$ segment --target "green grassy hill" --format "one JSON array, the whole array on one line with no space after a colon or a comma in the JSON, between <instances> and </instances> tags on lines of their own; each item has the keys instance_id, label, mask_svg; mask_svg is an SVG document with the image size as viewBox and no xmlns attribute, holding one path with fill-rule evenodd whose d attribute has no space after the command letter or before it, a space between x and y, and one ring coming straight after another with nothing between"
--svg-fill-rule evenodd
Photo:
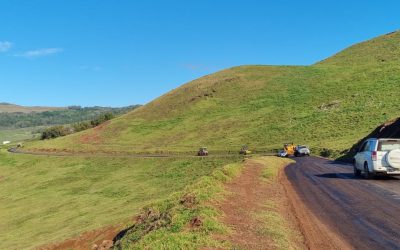
<instances>
[{"instance_id":1,"label":"green grassy hill","mask_svg":"<svg viewBox=\"0 0 400 250\"><path fill-rule=\"evenodd\" d=\"M400 80L400 32L394 32L363 43L355 45L323 61L311 66L240 66L218 72L188 83L131 112L112 121L103 126L67 137L44 142L31 144L28 148L49 148L94 151L100 150L111 151L147 152L162 151L186 152L195 150L200 146L208 146L211 151L237 151L242 144L247 144L252 148L258 150L266 150L280 147L285 142L305 143L315 148L328 148L339 151L351 147L358 138L362 138L378 125L387 120L400 116L398 105Z\"/></svg>"}]
</instances>

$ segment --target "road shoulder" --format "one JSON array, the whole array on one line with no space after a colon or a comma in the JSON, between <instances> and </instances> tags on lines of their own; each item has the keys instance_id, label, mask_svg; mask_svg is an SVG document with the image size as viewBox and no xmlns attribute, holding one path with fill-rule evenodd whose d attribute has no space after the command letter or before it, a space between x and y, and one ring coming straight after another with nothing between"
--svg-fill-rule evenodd
<instances>
[{"instance_id":1,"label":"road shoulder","mask_svg":"<svg viewBox=\"0 0 400 250\"><path fill-rule=\"evenodd\" d=\"M227 194L224 200L215 206L224 214L221 218L222 222L230 228L228 235L218 237L230 242L234 248L245 249L307 249L306 245L299 226L292 210L292 205L285 194L285 190L282 184L279 180L281 175L282 169L292 161L275 157L261 157L247 160L241 174L233 180L225 185Z\"/></svg>"}]
</instances>

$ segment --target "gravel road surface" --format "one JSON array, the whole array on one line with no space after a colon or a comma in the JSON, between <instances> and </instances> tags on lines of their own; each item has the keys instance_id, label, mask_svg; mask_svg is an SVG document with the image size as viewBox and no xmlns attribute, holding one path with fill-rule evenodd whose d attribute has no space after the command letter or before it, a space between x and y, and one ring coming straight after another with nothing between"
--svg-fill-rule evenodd
<instances>
[{"instance_id":1,"label":"gravel road surface","mask_svg":"<svg viewBox=\"0 0 400 250\"><path fill-rule=\"evenodd\" d=\"M312 213L325 225L353 248L358 249L400 249L400 177L381 177L371 180L353 177L352 165L345 164L314 157L294 158L297 162L288 166L285 170L285 175L300 199Z\"/></svg>"}]
</instances>

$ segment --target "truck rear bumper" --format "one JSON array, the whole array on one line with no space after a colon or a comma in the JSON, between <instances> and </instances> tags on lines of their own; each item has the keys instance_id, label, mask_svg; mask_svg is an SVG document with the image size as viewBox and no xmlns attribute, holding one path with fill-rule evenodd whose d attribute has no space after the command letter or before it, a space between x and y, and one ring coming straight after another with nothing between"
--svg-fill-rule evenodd
<instances>
[{"instance_id":1,"label":"truck rear bumper","mask_svg":"<svg viewBox=\"0 0 400 250\"><path fill-rule=\"evenodd\" d=\"M389 171L374 171L374 174L379 175L395 176L400 176L400 171L393 171L387 170Z\"/></svg>"}]
</instances>

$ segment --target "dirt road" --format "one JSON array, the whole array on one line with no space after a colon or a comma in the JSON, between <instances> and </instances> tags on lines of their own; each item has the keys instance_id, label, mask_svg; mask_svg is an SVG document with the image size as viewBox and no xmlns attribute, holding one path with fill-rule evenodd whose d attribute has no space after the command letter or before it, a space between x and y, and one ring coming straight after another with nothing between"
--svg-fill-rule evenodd
<instances>
[{"instance_id":1,"label":"dirt road","mask_svg":"<svg viewBox=\"0 0 400 250\"><path fill-rule=\"evenodd\" d=\"M273 243L270 239L258 233L260 222L255 219L253 214L262 209L262 204L269 195L267 185L261 181L263 165L252 161L253 160L248 160L245 165L245 168L240 176L226 185L226 189L230 194L218 208L225 213L223 222L235 230L228 240L239 247L241 249L272 249Z\"/></svg>"},{"instance_id":2,"label":"dirt road","mask_svg":"<svg viewBox=\"0 0 400 250\"><path fill-rule=\"evenodd\" d=\"M303 238L300 233L300 229L290 203L285 194L285 190L279 179L282 171L289 161L273 157L255 157L246 160L240 174L225 185L226 194L225 199L219 201L215 205L222 213L221 221L232 230L229 234L216 237L220 240L229 242L233 245L231 249L258 249L262 250L267 249L307 249Z\"/></svg>"},{"instance_id":3,"label":"dirt road","mask_svg":"<svg viewBox=\"0 0 400 250\"><path fill-rule=\"evenodd\" d=\"M47 151L27 151L21 150L17 148L12 148L8 149L8 153L29 155L42 156L46 156L69 157L98 157L129 158L201 158L194 153L190 154L189 153L173 154L161 154L139 153L121 152L117 151L111 152L101 152L103 151L95 152L74 152L61 150ZM220 154L213 154L205 157L209 158L232 157L238 157L238 154L227 153L223 154L219 153ZM272 153L266 154L263 155L273 155Z\"/></svg>"},{"instance_id":4,"label":"dirt road","mask_svg":"<svg viewBox=\"0 0 400 250\"><path fill-rule=\"evenodd\" d=\"M384 177L373 180L366 180L362 178L355 178L352 173L352 166L318 158L310 157L296 158L297 163L288 166L285 170L287 179L296 192L299 198L299 203L303 203L321 223L355 249L400 249L400 178Z\"/></svg>"}]
</instances>

